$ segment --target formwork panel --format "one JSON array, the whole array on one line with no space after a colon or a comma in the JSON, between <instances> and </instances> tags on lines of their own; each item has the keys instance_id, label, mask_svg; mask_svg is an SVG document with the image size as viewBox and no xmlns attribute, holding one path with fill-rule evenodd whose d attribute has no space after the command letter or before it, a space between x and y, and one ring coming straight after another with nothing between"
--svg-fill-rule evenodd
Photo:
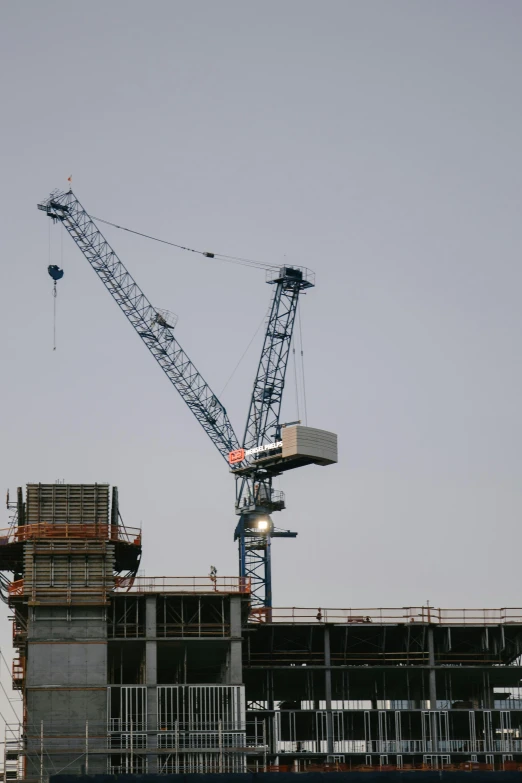
<instances>
[{"instance_id":1,"label":"formwork panel","mask_svg":"<svg viewBox=\"0 0 522 783\"><path fill-rule=\"evenodd\" d=\"M72 540L27 541L24 548L24 578L23 589L24 595L34 604L107 604L107 595L114 585L114 545L104 541Z\"/></svg>"},{"instance_id":2,"label":"formwork panel","mask_svg":"<svg viewBox=\"0 0 522 783\"><path fill-rule=\"evenodd\" d=\"M55 639L75 641L86 640L105 640L107 632L106 619L106 609L102 607L85 606L81 607L53 606L39 606L32 608L28 632L28 641L50 641Z\"/></svg>"},{"instance_id":3,"label":"formwork panel","mask_svg":"<svg viewBox=\"0 0 522 783\"><path fill-rule=\"evenodd\" d=\"M109 518L109 486L105 484L27 484L26 524L45 523L96 523L108 524Z\"/></svg>"}]
</instances>

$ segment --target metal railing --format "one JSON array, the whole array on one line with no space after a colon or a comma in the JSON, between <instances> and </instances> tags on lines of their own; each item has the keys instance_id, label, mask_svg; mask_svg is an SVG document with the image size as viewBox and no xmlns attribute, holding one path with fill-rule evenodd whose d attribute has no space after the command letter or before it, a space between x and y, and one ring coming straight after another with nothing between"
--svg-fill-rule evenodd
<instances>
[{"instance_id":1,"label":"metal railing","mask_svg":"<svg viewBox=\"0 0 522 783\"><path fill-rule=\"evenodd\" d=\"M8 591L9 597L23 596L24 590L24 578L19 579L11 582L8 587ZM13 625L13 637L15 634L15 625Z\"/></svg>"},{"instance_id":2,"label":"metal railing","mask_svg":"<svg viewBox=\"0 0 522 783\"><path fill-rule=\"evenodd\" d=\"M275 282L284 274L286 270L299 270L302 276L302 280L310 284L308 286L315 286L315 272L307 267L301 266L289 265L282 264L279 268L275 267L267 269L265 275L266 282Z\"/></svg>"},{"instance_id":3,"label":"metal railing","mask_svg":"<svg viewBox=\"0 0 522 783\"><path fill-rule=\"evenodd\" d=\"M99 539L141 545L141 528L118 526L102 523L41 522L20 526L15 526L0 530L0 546L22 542L29 540L46 539L58 539L62 540L73 539Z\"/></svg>"},{"instance_id":4,"label":"metal railing","mask_svg":"<svg viewBox=\"0 0 522 783\"><path fill-rule=\"evenodd\" d=\"M251 581L249 577L204 576L200 577L144 577L132 576L114 577L114 585L100 585L82 588L82 593L93 593L97 594L101 591L110 591L117 594L126 594L139 595L152 593L181 594L207 594L211 593L226 594L250 594L251 588ZM9 599L24 595L24 578L11 582L8 588ZM47 593L52 596L57 592L55 588L46 590L39 586L38 591L40 595ZM71 589L66 584L62 589Z\"/></svg>"},{"instance_id":5,"label":"metal railing","mask_svg":"<svg viewBox=\"0 0 522 783\"><path fill-rule=\"evenodd\" d=\"M135 594L158 593L216 593L249 594L251 590L251 581L249 577L231 576L207 576L173 577L162 576L154 577L136 576L138 577L125 577L116 581L115 592Z\"/></svg>"},{"instance_id":6,"label":"metal railing","mask_svg":"<svg viewBox=\"0 0 522 783\"><path fill-rule=\"evenodd\" d=\"M25 679L25 663L26 659L19 655L13 659L12 666L12 677L13 689L17 690L22 689Z\"/></svg>"},{"instance_id":7,"label":"metal railing","mask_svg":"<svg viewBox=\"0 0 522 783\"><path fill-rule=\"evenodd\" d=\"M457 739L435 741L431 740L376 740L354 739L333 739L333 753L356 754L403 754L446 753L450 754L461 753L520 753L522 749L522 740L494 740L488 743L483 740ZM286 753L328 753L327 739L305 739L303 740L277 740L277 752Z\"/></svg>"},{"instance_id":8,"label":"metal railing","mask_svg":"<svg viewBox=\"0 0 522 783\"><path fill-rule=\"evenodd\" d=\"M402 624L477 625L522 624L522 608L474 609L444 609L424 606L424 607L375 608L321 608L281 607L254 609L250 615L250 622L263 622L296 624L323 623L366 625L371 623L396 625Z\"/></svg>"}]
</instances>

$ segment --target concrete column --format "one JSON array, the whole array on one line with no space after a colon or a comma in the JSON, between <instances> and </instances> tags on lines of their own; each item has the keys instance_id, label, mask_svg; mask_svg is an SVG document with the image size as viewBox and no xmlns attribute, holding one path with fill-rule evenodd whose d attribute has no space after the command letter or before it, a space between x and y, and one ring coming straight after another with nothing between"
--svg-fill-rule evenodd
<instances>
[{"instance_id":1,"label":"concrete column","mask_svg":"<svg viewBox=\"0 0 522 783\"><path fill-rule=\"evenodd\" d=\"M149 750L157 748L157 657L156 596L150 596L145 599L145 626L146 630L145 653L145 674L147 689L147 745ZM153 753L147 755L148 765L148 772L157 774L158 770L157 756Z\"/></svg>"},{"instance_id":2,"label":"concrete column","mask_svg":"<svg viewBox=\"0 0 522 783\"><path fill-rule=\"evenodd\" d=\"M332 711L332 699L331 674L330 629L328 625L325 625L324 632L324 653L325 675L325 694L326 708L327 748L327 754L332 755L334 751L333 724Z\"/></svg>"},{"instance_id":3,"label":"concrete column","mask_svg":"<svg viewBox=\"0 0 522 783\"><path fill-rule=\"evenodd\" d=\"M429 689L430 709L435 711L437 698L436 693L436 680L435 659L434 632L433 626L429 626L427 632L428 651L429 675Z\"/></svg>"},{"instance_id":4,"label":"concrete column","mask_svg":"<svg viewBox=\"0 0 522 783\"><path fill-rule=\"evenodd\" d=\"M227 673L226 674L226 680L228 684L235 685L242 684L242 620L241 615L242 601L240 595L234 595L229 597L230 623L230 636Z\"/></svg>"}]
</instances>

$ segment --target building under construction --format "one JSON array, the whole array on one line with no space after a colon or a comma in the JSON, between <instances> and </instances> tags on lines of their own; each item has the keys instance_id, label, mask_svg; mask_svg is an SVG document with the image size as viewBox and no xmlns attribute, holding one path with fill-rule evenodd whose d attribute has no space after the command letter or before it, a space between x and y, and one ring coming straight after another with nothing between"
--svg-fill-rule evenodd
<instances>
[{"instance_id":1,"label":"building under construction","mask_svg":"<svg viewBox=\"0 0 522 783\"><path fill-rule=\"evenodd\" d=\"M522 676L522 609L474 610L437 610L429 607L369 610L257 608L251 604L249 581L244 577L135 577L141 554L141 531L125 527L119 514L117 489L104 485L29 484L25 494L19 489L13 521L0 540L0 569L6 572L16 654L12 680L23 696L23 725L6 727L5 779L44 779L56 772L241 772L249 770L390 769L474 767L505 769L522 764L522 703L518 691Z\"/></svg>"}]
</instances>

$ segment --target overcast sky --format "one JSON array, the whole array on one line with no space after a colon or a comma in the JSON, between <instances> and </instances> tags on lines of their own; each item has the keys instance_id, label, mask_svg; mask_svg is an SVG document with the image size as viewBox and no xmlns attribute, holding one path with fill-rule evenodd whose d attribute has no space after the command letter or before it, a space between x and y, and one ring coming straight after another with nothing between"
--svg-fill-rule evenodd
<instances>
[{"instance_id":1,"label":"overcast sky","mask_svg":"<svg viewBox=\"0 0 522 783\"><path fill-rule=\"evenodd\" d=\"M276 606L341 607L410 606L521 606L520 577L522 434L521 306L522 208L521 3L515 0L214 1L0 2L2 291L0 363L3 369L0 474L5 489L33 482L107 482L118 485L125 523L143 526L146 575L206 575L212 563L221 574L237 574L232 481L221 458L76 247L60 227L52 227L35 205L55 188L66 188L70 173L78 199L93 214L185 245L277 263L302 264L317 271L317 286L302 301L308 424L339 433L339 465L303 468L281 479L289 508L274 521L299 532L297 540L273 542L274 602ZM262 272L209 260L108 229L106 235L154 304L178 313L177 338L216 393L222 389L265 313L271 293ZM261 342L261 331L222 397L237 430L242 433ZM46 272L50 260L66 270L58 286L57 351L52 350L52 283ZM290 373L283 419L296 418L293 377ZM4 619L0 639L10 655L10 627Z\"/></svg>"}]
</instances>

